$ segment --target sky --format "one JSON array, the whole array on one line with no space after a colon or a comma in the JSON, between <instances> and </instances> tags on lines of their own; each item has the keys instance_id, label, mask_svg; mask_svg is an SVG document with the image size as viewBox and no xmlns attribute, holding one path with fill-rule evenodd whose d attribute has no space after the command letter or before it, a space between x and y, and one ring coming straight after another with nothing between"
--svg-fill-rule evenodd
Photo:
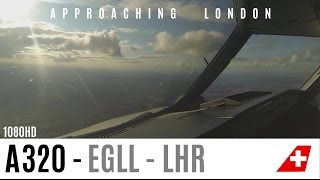
<instances>
[{"instance_id":1,"label":"sky","mask_svg":"<svg viewBox=\"0 0 320 180\"><path fill-rule=\"evenodd\" d=\"M60 63L72 62L73 63L99 61L117 67L130 63L142 68L169 69L187 71L202 70L206 67L203 58L211 59L229 36L236 24L234 20L220 19L203 20L203 11L205 7L212 9L219 7L225 14L225 9L232 6L232 1L228 0L167 0L163 1L157 0L22 0L1 0L0 13L0 59L25 60L33 60L43 63L51 62ZM293 73L313 71L319 63L319 42L318 38L254 35L243 48L227 71L234 72L288 71ZM133 18L126 20L121 17L122 9L127 7L131 12L138 7L145 11L149 7L155 10L160 7L165 9L165 16L164 20L142 18L140 21ZM106 13L105 19L86 20L86 8L93 8L93 17L98 16L98 8L104 8ZM177 19L173 20L169 18L169 10L173 7L177 9ZM116 8L119 16L117 20L110 19L111 8ZM68 8L69 12L66 19L62 19L62 8ZM80 14L78 19L74 19L74 8L80 8ZM50 14L53 7L56 12L56 19L50 19Z\"/></svg>"}]
</instances>

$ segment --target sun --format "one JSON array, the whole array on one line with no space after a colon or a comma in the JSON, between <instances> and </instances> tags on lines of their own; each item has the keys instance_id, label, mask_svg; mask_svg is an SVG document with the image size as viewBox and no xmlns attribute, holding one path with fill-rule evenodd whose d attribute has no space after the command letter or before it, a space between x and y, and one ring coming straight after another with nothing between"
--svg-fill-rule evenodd
<instances>
[{"instance_id":1,"label":"sun","mask_svg":"<svg viewBox=\"0 0 320 180\"><path fill-rule=\"evenodd\" d=\"M19 22L24 20L29 17L35 5L36 0L7 0L5 1L1 1L0 6L0 20L5 20L15 22Z\"/></svg>"}]
</instances>

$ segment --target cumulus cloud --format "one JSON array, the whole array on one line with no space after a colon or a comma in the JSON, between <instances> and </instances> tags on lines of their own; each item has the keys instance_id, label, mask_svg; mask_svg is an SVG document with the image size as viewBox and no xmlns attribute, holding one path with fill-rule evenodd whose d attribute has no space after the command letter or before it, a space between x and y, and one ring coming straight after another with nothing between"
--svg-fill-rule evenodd
<instances>
[{"instance_id":1,"label":"cumulus cloud","mask_svg":"<svg viewBox=\"0 0 320 180\"><path fill-rule=\"evenodd\" d=\"M23 52L31 51L38 47L38 52L43 52L51 55L55 55L61 58L63 54L71 53L76 55L79 54L97 55L122 56L121 52L120 39L117 31L109 31L105 30L93 32L76 32L64 31L60 28L54 25L42 22L33 23L32 30L33 28L33 34L29 27L4 27L0 28L0 57L11 57L17 54L23 54Z\"/></svg>"},{"instance_id":2,"label":"cumulus cloud","mask_svg":"<svg viewBox=\"0 0 320 180\"><path fill-rule=\"evenodd\" d=\"M154 49L157 53L162 53L166 54L171 53L182 53L190 55L205 55L210 52L216 52L220 47L223 43L225 38L223 33L214 31L207 31L202 29L200 30L187 32L181 36L176 38L167 32L161 32L155 35L155 39L152 45Z\"/></svg>"},{"instance_id":3,"label":"cumulus cloud","mask_svg":"<svg viewBox=\"0 0 320 180\"><path fill-rule=\"evenodd\" d=\"M120 41L118 34L114 31L110 31L104 30L100 32L93 32L85 33L79 36L75 36L70 38L66 38L66 39L65 43L61 45L61 48L69 51L76 50L84 51L86 50L95 53L105 54L115 56L121 56L121 52Z\"/></svg>"}]
</instances>

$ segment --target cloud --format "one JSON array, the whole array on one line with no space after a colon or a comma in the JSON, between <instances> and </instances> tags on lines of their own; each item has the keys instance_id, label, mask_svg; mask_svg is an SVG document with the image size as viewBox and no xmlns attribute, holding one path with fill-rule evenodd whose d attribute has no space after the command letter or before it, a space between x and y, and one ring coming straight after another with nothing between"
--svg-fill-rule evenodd
<instances>
[{"instance_id":1,"label":"cloud","mask_svg":"<svg viewBox=\"0 0 320 180\"><path fill-rule=\"evenodd\" d=\"M113 8L116 8L116 6L109 4L105 5L104 5L99 8L99 10L98 10L94 12L95 16L99 17L99 13L100 9L105 9L104 10L104 12L112 12ZM110 19L111 17L112 16L105 15L103 19Z\"/></svg>"},{"instance_id":2,"label":"cloud","mask_svg":"<svg viewBox=\"0 0 320 180\"><path fill-rule=\"evenodd\" d=\"M310 48L311 47L308 48L300 49L292 52L286 55L278 56L263 57L263 58L258 57L250 59L248 58L243 58L239 57L235 59L238 61L247 62L253 62L256 64L258 63L269 62L285 64L294 63L301 63L316 62L320 62L320 59L318 58L320 55L320 47L314 47Z\"/></svg>"},{"instance_id":3,"label":"cloud","mask_svg":"<svg viewBox=\"0 0 320 180\"><path fill-rule=\"evenodd\" d=\"M137 51L141 48L140 47L139 45L125 45L121 46L123 50L128 51Z\"/></svg>"},{"instance_id":4,"label":"cloud","mask_svg":"<svg viewBox=\"0 0 320 180\"><path fill-rule=\"evenodd\" d=\"M293 51L292 52L285 55L278 56L260 57L255 57L251 58L245 57L236 57L233 61L233 63L238 65L238 66L246 68L247 70L254 71L262 71L273 70L276 68L290 68L295 67L292 69L303 71L309 71L311 70L307 68L310 66L316 67L319 66L320 60L318 57L320 56L320 47L309 47L307 48L301 49Z\"/></svg>"},{"instance_id":5,"label":"cloud","mask_svg":"<svg viewBox=\"0 0 320 180\"><path fill-rule=\"evenodd\" d=\"M94 54L94 53L105 54L113 56L121 56L121 54L120 39L116 31L110 31L104 30L99 32L97 32L99 31L86 33L81 36L75 36L71 38L67 38L65 43L61 45L61 48L69 51L76 50L85 51L89 51Z\"/></svg>"},{"instance_id":6,"label":"cloud","mask_svg":"<svg viewBox=\"0 0 320 180\"><path fill-rule=\"evenodd\" d=\"M125 51L136 51L140 50L143 46L138 44L134 44L131 42L127 40L123 41L121 41L120 44L122 50Z\"/></svg>"},{"instance_id":7,"label":"cloud","mask_svg":"<svg viewBox=\"0 0 320 180\"><path fill-rule=\"evenodd\" d=\"M307 48L302 50L299 50L295 52L290 56L284 59L286 60L293 63L296 62L320 62L320 58L319 60L320 54L320 47L315 47L311 48Z\"/></svg>"},{"instance_id":8,"label":"cloud","mask_svg":"<svg viewBox=\"0 0 320 180\"><path fill-rule=\"evenodd\" d=\"M168 56L156 55L141 55L136 58L143 59L168 59L169 57Z\"/></svg>"},{"instance_id":9,"label":"cloud","mask_svg":"<svg viewBox=\"0 0 320 180\"><path fill-rule=\"evenodd\" d=\"M152 44L154 50L158 53L170 54L171 53L181 53L191 55L201 55L203 56L210 52L216 52L220 47L223 43L225 38L223 33L214 31L207 31L202 29L200 30L187 32L181 36L176 38L167 32L160 32L155 36L155 40Z\"/></svg>"},{"instance_id":10,"label":"cloud","mask_svg":"<svg viewBox=\"0 0 320 180\"><path fill-rule=\"evenodd\" d=\"M60 55L55 57L52 59L56 62L75 62L78 60L71 54L62 54Z\"/></svg>"},{"instance_id":11,"label":"cloud","mask_svg":"<svg viewBox=\"0 0 320 180\"><path fill-rule=\"evenodd\" d=\"M51 56L61 57L61 55L71 53L77 55L77 54L98 55L102 56L106 55L111 56L122 56L121 52L120 39L117 31L109 31L105 30L92 32L78 32L64 31L60 28L52 24L41 22L33 23L32 27L34 35L29 27L6 27L0 28L0 57L11 57L19 53L20 57L22 53L30 54L30 51L34 51L38 48L37 53L41 52Z\"/></svg>"},{"instance_id":12,"label":"cloud","mask_svg":"<svg viewBox=\"0 0 320 180\"><path fill-rule=\"evenodd\" d=\"M23 28L3 29L4 28L0 29L0 57L10 57L14 55L16 53L21 51L26 47L34 45L33 44L33 40L28 37L30 34L30 30Z\"/></svg>"},{"instance_id":13,"label":"cloud","mask_svg":"<svg viewBox=\"0 0 320 180\"><path fill-rule=\"evenodd\" d=\"M135 33L139 31L138 29L130 28L117 28L117 30L121 32L130 34Z\"/></svg>"}]
</instances>

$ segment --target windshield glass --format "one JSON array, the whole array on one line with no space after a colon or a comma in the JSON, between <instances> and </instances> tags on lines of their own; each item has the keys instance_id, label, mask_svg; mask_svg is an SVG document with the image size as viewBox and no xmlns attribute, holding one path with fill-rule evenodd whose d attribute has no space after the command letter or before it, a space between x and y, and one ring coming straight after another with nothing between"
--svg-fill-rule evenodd
<instances>
[{"instance_id":1,"label":"windshield glass","mask_svg":"<svg viewBox=\"0 0 320 180\"><path fill-rule=\"evenodd\" d=\"M222 45L233 30L236 22L224 18L205 20L203 16L203 7L222 7L222 14L226 11L225 7L232 7L232 1L186 1L116 0L112 1L62 0L43 1L37 0L6 0L0 7L0 80L1 84L0 93L0 126L37 126L37 137L55 137L90 126L96 123L117 117L173 104L179 97L183 96L193 82L206 67L205 56L209 61ZM136 20L136 8L141 8L142 18ZM177 9L176 19L171 19L176 15L171 11L172 6ZM159 14L158 8L163 8L163 20ZM128 10L128 19L123 15L124 9ZM148 8L152 9L148 20ZM117 14L114 18L113 9L115 8Z\"/></svg>"},{"instance_id":2,"label":"windshield glass","mask_svg":"<svg viewBox=\"0 0 320 180\"><path fill-rule=\"evenodd\" d=\"M316 37L281 36L269 35L253 35L227 68L205 93L205 97L212 99L218 98L248 91L261 91L280 92L289 89L299 89L304 83L314 72L320 66L319 50L320 38Z\"/></svg>"}]
</instances>

